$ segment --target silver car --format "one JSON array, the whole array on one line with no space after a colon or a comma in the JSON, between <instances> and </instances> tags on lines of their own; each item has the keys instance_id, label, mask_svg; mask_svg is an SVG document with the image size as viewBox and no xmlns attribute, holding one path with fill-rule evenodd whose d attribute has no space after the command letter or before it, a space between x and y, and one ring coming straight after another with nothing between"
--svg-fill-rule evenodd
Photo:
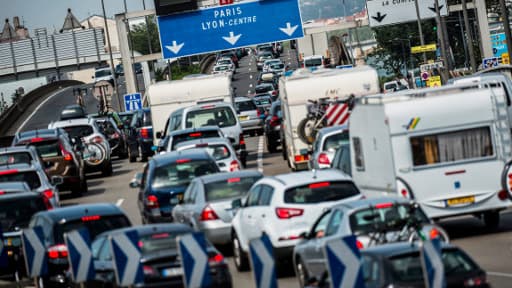
<instances>
[{"instance_id":1,"label":"silver car","mask_svg":"<svg viewBox=\"0 0 512 288\"><path fill-rule=\"evenodd\" d=\"M246 197L247 193L253 184L263 177L262 173L252 170L245 170L228 173L219 173L195 178L190 184L185 192L183 201L172 210L173 219L178 222L187 224L203 232L212 243L217 244L226 244L231 243L231 222L234 211L232 207L233 201Z\"/></svg>"},{"instance_id":2,"label":"silver car","mask_svg":"<svg viewBox=\"0 0 512 288\"><path fill-rule=\"evenodd\" d=\"M201 148L206 150L208 154L214 158L219 168L223 172L232 172L237 171L241 169L241 163L237 157L236 153L229 140L225 138L220 138L204 138L193 140L181 142L175 146L175 150L178 151L190 149Z\"/></svg>"},{"instance_id":3,"label":"silver car","mask_svg":"<svg viewBox=\"0 0 512 288\"><path fill-rule=\"evenodd\" d=\"M323 128L317 134L315 141L313 145L312 157L310 158L309 167L311 169L321 169L330 168L337 148L343 144L349 143L349 133L347 125L340 125Z\"/></svg>"},{"instance_id":4,"label":"silver car","mask_svg":"<svg viewBox=\"0 0 512 288\"><path fill-rule=\"evenodd\" d=\"M356 243L360 249L385 243L409 241L412 236L416 241L419 236L414 227L419 227L424 237L433 238L439 236L442 241L449 242L448 234L440 227L434 224L417 204L413 203L406 199L397 197L380 197L351 201L336 205L327 210L319 216L308 232L301 235L304 239L295 246L293 253L293 259L296 273L302 286L311 276L320 279L327 270L325 255L323 254L325 243L330 240L352 235L357 235Z\"/></svg>"},{"instance_id":5,"label":"silver car","mask_svg":"<svg viewBox=\"0 0 512 288\"><path fill-rule=\"evenodd\" d=\"M236 97L234 100L235 104L235 108L237 112L244 133L248 133L252 135L258 134L261 135L263 134L263 125L261 117L261 113L252 99L248 97Z\"/></svg>"}]
</instances>

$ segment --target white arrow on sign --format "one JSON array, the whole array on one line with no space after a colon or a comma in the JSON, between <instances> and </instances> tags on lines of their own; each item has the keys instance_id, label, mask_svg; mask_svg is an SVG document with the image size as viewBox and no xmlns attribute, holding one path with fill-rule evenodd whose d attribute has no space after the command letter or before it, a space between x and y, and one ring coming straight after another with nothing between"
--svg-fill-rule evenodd
<instances>
[{"instance_id":1,"label":"white arrow on sign","mask_svg":"<svg viewBox=\"0 0 512 288\"><path fill-rule=\"evenodd\" d=\"M190 279L190 283L186 283L186 287L202 287L204 278L206 273L209 273L208 268L208 256L205 252L205 249L199 245L195 238L193 234L191 234L180 237L179 241L188 251L192 256L194 263ZM182 256L183 260L181 261L186 261ZM183 268L186 265L182 265Z\"/></svg>"},{"instance_id":2,"label":"white arrow on sign","mask_svg":"<svg viewBox=\"0 0 512 288\"><path fill-rule=\"evenodd\" d=\"M37 235L35 231L33 230L37 228L36 226L34 229L27 229L23 231L23 234L28 243L23 243L25 248L27 244L31 246L34 251L34 255L32 261L32 265L31 265L29 273L31 277L40 276L40 270L42 270L44 258L46 251L45 247ZM29 261L30 263L29 259L26 259L28 265ZM26 248L25 250L25 256L26 254Z\"/></svg>"},{"instance_id":3,"label":"white arrow on sign","mask_svg":"<svg viewBox=\"0 0 512 288\"><path fill-rule=\"evenodd\" d=\"M113 236L111 240L111 245L116 245L120 248L127 259L126 264L124 271L118 271L118 276L124 278L118 280L118 284L122 286L134 285L137 275L137 270L139 269L140 261L141 256L139 250L135 247L126 234L122 233L121 234ZM120 265L116 264L115 266L119 267ZM111 246L112 252L114 250ZM114 263L116 258L114 257Z\"/></svg>"},{"instance_id":4,"label":"white arrow on sign","mask_svg":"<svg viewBox=\"0 0 512 288\"><path fill-rule=\"evenodd\" d=\"M294 33L298 26L299 25L296 25L292 27L290 23L288 21L286 24L286 28L279 28L280 30L289 36L290 36Z\"/></svg>"},{"instance_id":5,"label":"white arrow on sign","mask_svg":"<svg viewBox=\"0 0 512 288\"><path fill-rule=\"evenodd\" d=\"M68 233L67 232L65 240L68 247L68 252L71 252L69 248L70 245L73 245L80 257L79 263L77 271L73 271L74 277L74 282L83 282L89 280L88 277L89 271L93 268L91 267L92 261L92 255L91 250L89 244L85 242L81 234L76 230L73 231ZM71 253L68 253L69 259L72 264ZM71 269L73 270L73 265L70 265Z\"/></svg>"},{"instance_id":6,"label":"white arrow on sign","mask_svg":"<svg viewBox=\"0 0 512 288\"><path fill-rule=\"evenodd\" d=\"M255 277L260 277L259 286L258 288L263 287L275 287L275 279L273 279L273 272L275 268L275 264L274 259L267 248L266 248L264 243L261 238L251 240L250 244L251 248L259 259L262 264L263 262L263 268L260 275L256 275L257 270L253 269L255 273ZM252 261L254 262L254 258Z\"/></svg>"},{"instance_id":7,"label":"white arrow on sign","mask_svg":"<svg viewBox=\"0 0 512 288\"><path fill-rule=\"evenodd\" d=\"M229 37L223 36L222 38L232 45L235 45L236 43L242 35L243 34L234 35L234 32L229 32Z\"/></svg>"},{"instance_id":8,"label":"white arrow on sign","mask_svg":"<svg viewBox=\"0 0 512 288\"><path fill-rule=\"evenodd\" d=\"M172 41L173 46L166 45L165 47L169 50L175 54L178 54L181 49L184 45L186 43L182 43L178 45L176 41Z\"/></svg>"},{"instance_id":9,"label":"white arrow on sign","mask_svg":"<svg viewBox=\"0 0 512 288\"><path fill-rule=\"evenodd\" d=\"M347 244L344 237L343 239L335 239L327 242L324 251L327 259L328 252L334 254L339 261L344 264L345 268L342 276L342 281L338 283L332 283L335 288L356 287L357 283L357 279L360 274L361 264L360 260L353 252L351 248ZM332 264L330 262L328 266L330 275L335 275L337 271L331 271ZM353 237L352 235L347 237ZM339 284L339 286L335 285Z\"/></svg>"}]
</instances>

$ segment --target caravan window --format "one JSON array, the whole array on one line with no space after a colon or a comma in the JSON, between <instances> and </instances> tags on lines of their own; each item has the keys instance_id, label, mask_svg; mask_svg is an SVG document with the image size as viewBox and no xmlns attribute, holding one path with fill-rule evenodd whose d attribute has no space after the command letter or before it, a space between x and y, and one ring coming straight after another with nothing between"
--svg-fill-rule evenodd
<instances>
[{"instance_id":1,"label":"caravan window","mask_svg":"<svg viewBox=\"0 0 512 288\"><path fill-rule=\"evenodd\" d=\"M237 124L236 119L232 111L229 107L218 107L211 109L207 109L195 110L191 111L186 114L186 128L196 128L204 126L216 125L221 128L226 127L233 126Z\"/></svg>"},{"instance_id":2,"label":"caravan window","mask_svg":"<svg viewBox=\"0 0 512 288\"><path fill-rule=\"evenodd\" d=\"M439 163L451 162L488 157L494 155L493 147L489 127L476 128L450 132L411 137L410 140L414 166L429 165Z\"/></svg>"},{"instance_id":3,"label":"caravan window","mask_svg":"<svg viewBox=\"0 0 512 288\"><path fill-rule=\"evenodd\" d=\"M360 171L364 171L365 169L364 162L364 158L362 148L361 141L359 137L355 137L354 136L353 141L355 156L355 165L357 170Z\"/></svg>"}]
</instances>

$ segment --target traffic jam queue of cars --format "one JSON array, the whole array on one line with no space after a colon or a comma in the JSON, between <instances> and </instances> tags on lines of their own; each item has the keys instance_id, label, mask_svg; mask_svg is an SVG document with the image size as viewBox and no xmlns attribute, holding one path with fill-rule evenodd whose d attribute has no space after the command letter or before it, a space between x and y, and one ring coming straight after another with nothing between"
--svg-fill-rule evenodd
<instances>
[{"instance_id":1,"label":"traffic jam queue of cars","mask_svg":"<svg viewBox=\"0 0 512 288\"><path fill-rule=\"evenodd\" d=\"M95 279L84 283L87 287L110 287L116 280L110 239L131 232L138 234L144 287L184 287L183 271L176 238L199 231L205 236L208 270L214 286L233 287L227 261L217 248L222 244L230 246L237 271L251 270L249 243L265 234L270 240L277 269L293 267L299 286L329 287L328 259L323 251L331 240L353 235L359 250L366 287L424 287L425 279L420 257L421 242L439 238L447 287L489 287L485 271L465 252L450 242L450 236L435 220L462 215L477 215L490 229L499 227L500 212L510 206L512 189L510 117L510 80L497 76L483 75L454 82L445 87L380 94L376 70L365 66L348 69L299 69L285 75L280 72L277 45L260 45L255 56L263 73L258 94L236 98L231 81L239 60L235 52L220 53L212 75L192 75L181 80L165 81L150 85L145 96L149 106L140 111L102 115L87 115L77 106L66 107L57 121L50 123L47 129L21 132L13 136L12 146L0 149L0 221L8 259L8 269L1 269L1 276L18 278L26 275L20 232L26 228L42 227L48 272L35 280L42 287L68 287L72 285L65 234L78 229L87 229L90 238ZM87 192L87 172L98 172L107 177L113 174L112 157L144 160L142 170L135 174L129 185L137 191L137 204L143 226L133 226L123 210L114 204L84 204L59 208L59 194L68 190L77 197ZM245 136L266 134L268 152L275 152L278 146L293 172L270 176L248 168ZM326 110L314 110L317 103L325 103ZM474 115L470 124L466 115Z\"/></svg>"}]
</instances>

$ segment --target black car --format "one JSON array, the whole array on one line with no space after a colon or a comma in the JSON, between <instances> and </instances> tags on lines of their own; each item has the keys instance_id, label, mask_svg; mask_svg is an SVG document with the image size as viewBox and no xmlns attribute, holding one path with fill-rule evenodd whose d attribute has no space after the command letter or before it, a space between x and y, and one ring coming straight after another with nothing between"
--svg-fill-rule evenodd
<instances>
[{"instance_id":1,"label":"black car","mask_svg":"<svg viewBox=\"0 0 512 288\"><path fill-rule=\"evenodd\" d=\"M38 282L42 282L44 287L68 287L72 281L69 276L68 253L63 237L64 233L84 227L88 230L91 241L98 235L106 231L127 227L131 225L130 221L122 210L114 204L101 203L99 204L89 204L69 206L67 207L38 213L33 216L30 221L29 227L41 226L44 232L45 244L48 256L48 275L37 279Z\"/></svg>"},{"instance_id":2,"label":"black car","mask_svg":"<svg viewBox=\"0 0 512 288\"><path fill-rule=\"evenodd\" d=\"M87 112L86 114L85 108L79 105L71 105L67 106L61 111L60 118L61 122L63 120L75 119L80 118L86 118L87 116Z\"/></svg>"},{"instance_id":3,"label":"black car","mask_svg":"<svg viewBox=\"0 0 512 288\"><path fill-rule=\"evenodd\" d=\"M169 152L155 156L145 165L140 181L134 181L130 183L130 187L135 188L139 188L138 197L138 205L143 223L172 222L172 210L183 198L184 192L193 178L208 174L216 173L220 171L214 159L204 149L189 149L191 150L175 151Z\"/></svg>"},{"instance_id":4,"label":"black car","mask_svg":"<svg viewBox=\"0 0 512 288\"><path fill-rule=\"evenodd\" d=\"M86 283L86 287L111 287L115 282L115 278L113 269L112 256L108 238L111 236L133 230L137 231L139 238L139 244L141 251L141 257L140 261L144 272L144 283L133 286L136 287L183 287L183 269L178 254L176 238L179 236L189 234L195 231L191 227L181 224L152 224L110 231L100 234L91 245L96 275L95 280ZM212 287L232 287L231 275L229 271L227 263L224 259L223 255L214 248L207 240L207 250L209 257L208 263L210 268L210 273L212 281Z\"/></svg>"},{"instance_id":5,"label":"black car","mask_svg":"<svg viewBox=\"0 0 512 288\"><path fill-rule=\"evenodd\" d=\"M267 148L270 153L273 153L277 151L277 146L281 145L281 139L280 135L282 118L281 105L281 101L277 101L272 103L272 105L269 111L269 114L265 120L264 125L264 131L266 139Z\"/></svg>"},{"instance_id":6,"label":"black car","mask_svg":"<svg viewBox=\"0 0 512 288\"><path fill-rule=\"evenodd\" d=\"M27 228L32 215L41 211L45 211L52 208L46 198L41 193L25 192L13 193L0 194L0 226L3 233L4 245L8 259L8 266L0 270L0 278L12 278L17 272L19 277L26 275L24 259L22 255L21 230Z\"/></svg>"},{"instance_id":7,"label":"black car","mask_svg":"<svg viewBox=\"0 0 512 288\"><path fill-rule=\"evenodd\" d=\"M418 243L400 242L376 246L361 250L363 269L366 287L370 288L385 287L408 287L413 288L425 287L424 276L423 270L420 259L419 247ZM486 272L466 253L461 249L453 245L442 243L442 257L447 288L456 287L490 287L486 278Z\"/></svg>"},{"instance_id":8,"label":"black car","mask_svg":"<svg viewBox=\"0 0 512 288\"><path fill-rule=\"evenodd\" d=\"M153 132L151 116L151 112L150 108L144 108L140 110L137 110L132 121L131 127L133 136L130 141L133 141L134 138L137 143L139 153L130 155L130 161L134 162L137 159L132 156L136 155L141 157L141 161L147 161L148 157L153 156L154 152L152 149L154 144L153 139Z\"/></svg>"}]
</instances>

